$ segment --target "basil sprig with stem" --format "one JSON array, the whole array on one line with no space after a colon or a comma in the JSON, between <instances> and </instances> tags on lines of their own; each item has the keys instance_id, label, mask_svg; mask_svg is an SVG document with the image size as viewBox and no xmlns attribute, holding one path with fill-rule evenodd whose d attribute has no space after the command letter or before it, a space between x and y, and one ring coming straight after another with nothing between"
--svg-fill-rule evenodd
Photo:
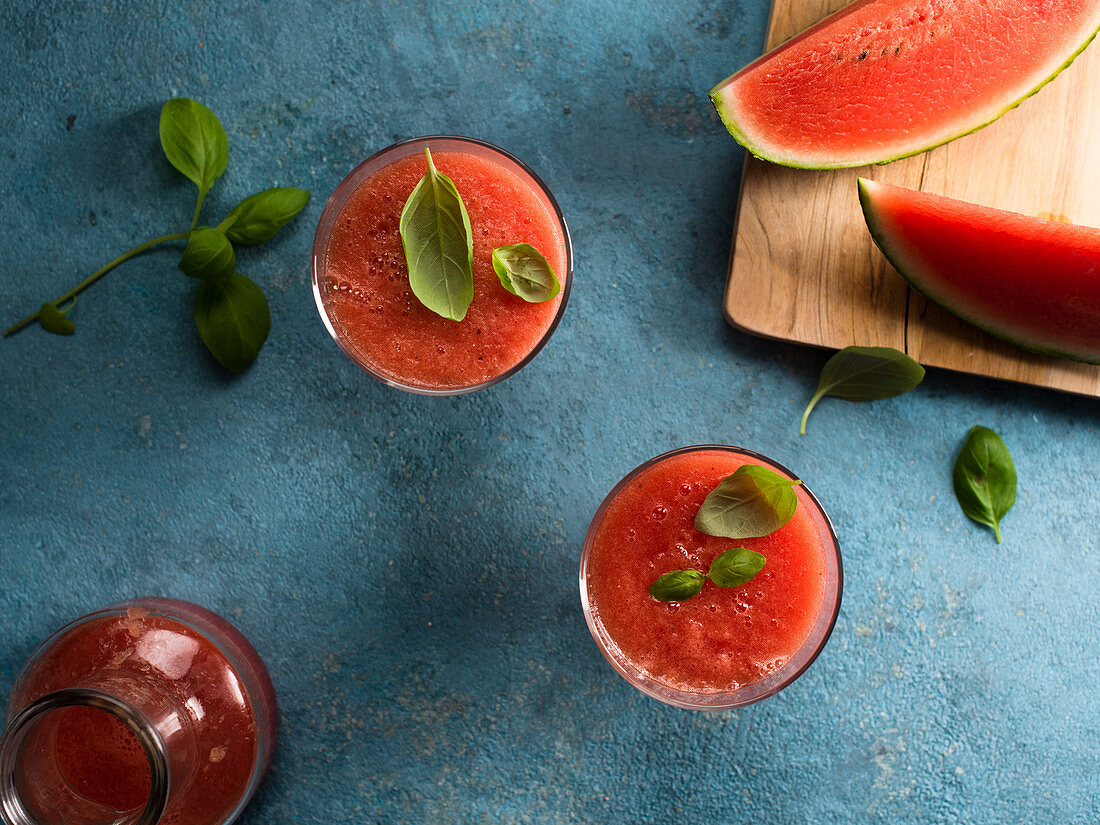
<instances>
[{"instance_id":1,"label":"basil sprig with stem","mask_svg":"<svg viewBox=\"0 0 1100 825\"><path fill-rule=\"evenodd\" d=\"M710 579L716 586L727 588L741 586L752 580L765 566L766 560L762 554L742 547L728 549L714 560L706 574L696 570L680 570L667 573L658 578L649 588L649 594L656 600L670 602L686 601L701 592L706 579Z\"/></svg>"},{"instance_id":2,"label":"basil sprig with stem","mask_svg":"<svg viewBox=\"0 0 1100 825\"><path fill-rule=\"evenodd\" d=\"M985 426L975 426L971 430L956 460L953 471L953 486L956 497L964 513L972 520L993 529L997 543L1001 543L1000 521L1015 504L1017 489L1017 474L1009 450L997 433Z\"/></svg>"},{"instance_id":3,"label":"basil sprig with stem","mask_svg":"<svg viewBox=\"0 0 1100 825\"><path fill-rule=\"evenodd\" d=\"M908 355L890 347L872 347L850 346L835 353L825 364L820 375L817 389L804 410L800 425L800 434L806 434L806 422L811 412L821 398L831 396L850 401L861 402L891 398L908 392L921 383L925 374L924 368Z\"/></svg>"},{"instance_id":4,"label":"basil sprig with stem","mask_svg":"<svg viewBox=\"0 0 1100 825\"><path fill-rule=\"evenodd\" d=\"M199 280L194 300L194 321L202 341L221 366L236 372L244 369L255 359L270 331L270 311L262 289L236 270L237 259L233 244L254 245L265 242L302 210L311 196L308 191L291 187L268 189L245 198L215 227L197 225L205 197L228 165L228 140L220 121L209 108L189 98L174 98L163 104L158 128L162 149L169 163L197 186L198 195L188 230L162 235L141 244L112 260L66 292L4 331L7 337L36 321L49 333L68 335L75 331L75 323L67 316L76 304L76 295L124 262L152 248L171 241L187 240L178 268L188 276Z\"/></svg>"}]
</instances>

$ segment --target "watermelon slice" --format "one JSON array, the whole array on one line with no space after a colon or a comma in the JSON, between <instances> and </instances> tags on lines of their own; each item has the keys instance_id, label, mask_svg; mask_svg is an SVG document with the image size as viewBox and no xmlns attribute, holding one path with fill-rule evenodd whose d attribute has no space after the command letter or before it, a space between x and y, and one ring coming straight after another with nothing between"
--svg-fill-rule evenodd
<instances>
[{"instance_id":1,"label":"watermelon slice","mask_svg":"<svg viewBox=\"0 0 1100 825\"><path fill-rule=\"evenodd\" d=\"M859 178L859 197L873 239L897 270L919 292L970 323L1004 340L1037 352L1100 364L1100 229L1041 219Z\"/></svg>"},{"instance_id":2,"label":"watermelon slice","mask_svg":"<svg viewBox=\"0 0 1100 825\"><path fill-rule=\"evenodd\" d=\"M815 169L836 168L886 162L924 151L987 125L1049 82L1087 46L1100 28L1100 0L857 0L734 74L712 89L710 96L730 133L755 156L783 165Z\"/></svg>"}]
</instances>

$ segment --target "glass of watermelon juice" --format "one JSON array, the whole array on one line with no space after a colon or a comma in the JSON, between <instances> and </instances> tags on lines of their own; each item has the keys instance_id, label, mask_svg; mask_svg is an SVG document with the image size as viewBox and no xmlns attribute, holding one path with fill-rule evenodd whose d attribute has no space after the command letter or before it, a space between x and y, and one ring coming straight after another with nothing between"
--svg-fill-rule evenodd
<instances>
[{"instance_id":1,"label":"glass of watermelon juice","mask_svg":"<svg viewBox=\"0 0 1100 825\"><path fill-rule=\"evenodd\" d=\"M367 158L340 183L326 205L314 236L311 278L318 310L329 332L348 356L372 376L391 386L423 395L457 395L477 391L507 378L527 364L552 336L566 307L572 279L572 248L567 224L551 192L527 165L498 147L472 138L442 135L414 138L393 145ZM428 170L424 147L430 149L436 168L453 180L468 211L473 241L474 298L462 322L439 316L421 304L411 291L399 228L401 212L412 190ZM556 297L542 303L530 303L505 290L492 267L492 249L519 243L530 243L546 257L562 286Z\"/></svg>"},{"instance_id":2,"label":"glass of watermelon juice","mask_svg":"<svg viewBox=\"0 0 1100 825\"><path fill-rule=\"evenodd\" d=\"M647 461L620 481L600 505L585 538L580 567L580 595L588 626L600 650L615 669L640 691L674 706L711 711L744 706L776 694L803 673L823 649L835 622L841 600L842 568L839 545L830 520L814 495L803 483L793 487L798 503L792 519L774 533L761 538L729 539L705 535L694 528L695 515L707 494L744 464L759 464L789 479L797 478L779 464L751 451L729 446L705 445L678 449ZM718 587L707 580L697 596L678 602L657 601L647 590L658 577L674 570L708 570L712 560L733 547L744 547L766 556L765 568L740 587Z\"/></svg>"}]
</instances>

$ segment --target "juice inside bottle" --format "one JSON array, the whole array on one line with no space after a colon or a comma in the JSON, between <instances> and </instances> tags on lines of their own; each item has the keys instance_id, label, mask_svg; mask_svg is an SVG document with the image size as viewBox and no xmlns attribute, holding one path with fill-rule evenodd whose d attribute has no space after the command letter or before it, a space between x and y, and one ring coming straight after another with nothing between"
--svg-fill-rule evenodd
<instances>
[{"instance_id":1,"label":"juice inside bottle","mask_svg":"<svg viewBox=\"0 0 1100 825\"><path fill-rule=\"evenodd\" d=\"M120 812L144 807L150 795L150 769L147 756L138 738L123 721L102 710L84 707L72 707L57 711L56 754L61 775L76 792L93 801Z\"/></svg>"}]
</instances>

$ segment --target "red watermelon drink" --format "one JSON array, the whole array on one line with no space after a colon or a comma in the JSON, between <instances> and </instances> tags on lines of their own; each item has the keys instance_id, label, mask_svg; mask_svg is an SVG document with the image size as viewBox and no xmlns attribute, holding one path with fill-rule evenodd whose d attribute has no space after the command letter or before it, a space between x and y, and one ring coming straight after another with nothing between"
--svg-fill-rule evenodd
<instances>
[{"instance_id":1,"label":"red watermelon drink","mask_svg":"<svg viewBox=\"0 0 1100 825\"><path fill-rule=\"evenodd\" d=\"M746 705L773 695L800 675L818 655L829 636L840 605L842 570L838 541L828 518L814 495L787 470L763 456L740 448L713 445L683 448L656 457L631 472L608 495L596 513L587 534L581 559L580 594L589 629L608 661L635 687L666 703L689 709L725 709ZM765 473L788 488L793 512L786 523L764 536L733 539L700 533L696 519L710 493L733 477L756 471ZM715 571L719 557L739 553L760 558L760 568L743 585L707 579L695 593L680 600L652 595L657 580L674 571Z\"/></svg>"},{"instance_id":2,"label":"red watermelon drink","mask_svg":"<svg viewBox=\"0 0 1100 825\"><path fill-rule=\"evenodd\" d=\"M527 364L550 338L566 306L572 278L572 254L568 228L553 196L533 172L515 157L489 144L464 137L434 136L400 142L368 158L345 178L328 201L316 231L313 248L313 287L320 315L333 338L359 366L386 384L419 394L454 395L476 391L505 379ZM452 181L467 214L471 239L472 298L461 320L440 316L414 295L403 239L403 209L430 167L424 148L429 149L433 167ZM560 292L536 304L506 290L493 265L494 249L528 243L540 252L560 283Z\"/></svg>"}]
</instances>

